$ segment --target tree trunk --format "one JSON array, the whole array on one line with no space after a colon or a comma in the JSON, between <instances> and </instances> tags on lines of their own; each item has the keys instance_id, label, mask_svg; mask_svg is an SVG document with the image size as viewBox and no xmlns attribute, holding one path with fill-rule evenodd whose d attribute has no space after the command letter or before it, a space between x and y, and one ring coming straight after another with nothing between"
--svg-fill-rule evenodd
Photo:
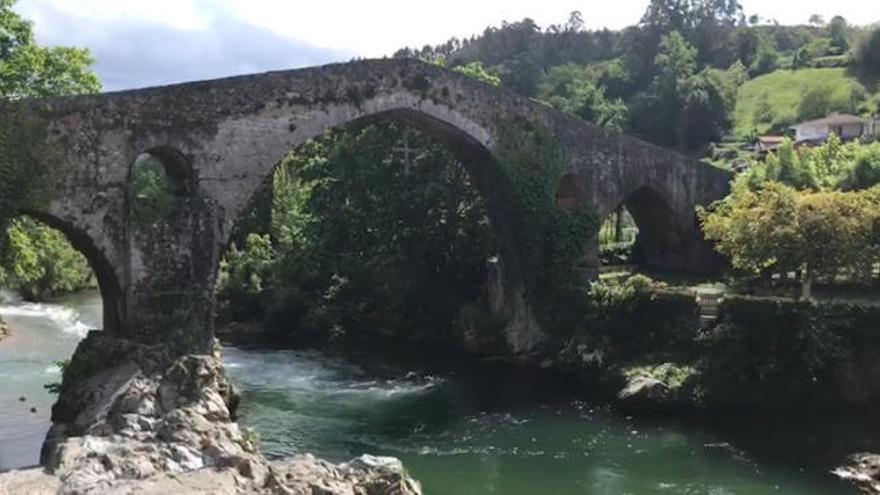
<instances>
[{"instance_id":1,"label":"tree trunk","mask_svg":"<svg viewBox=\"0 0 880 495\"><path fill-rule=\"evenodd\" d=\"M813 275L808 264L804 269L802 273L802 287L801 300L810 300L812 297L812 293Z\"/></svg>"},{"instance_id":2,"label":"tree trunk","mask_svg":"<svg viewBox=\"0 0 880 495\"><path fill-rule=\"evenodd\" d=\"M618 205L615 216L616 220L615 225L615 243L621 243L622 241L623 227L622 223L623 204Z\"/></svg>"}]
</instances>

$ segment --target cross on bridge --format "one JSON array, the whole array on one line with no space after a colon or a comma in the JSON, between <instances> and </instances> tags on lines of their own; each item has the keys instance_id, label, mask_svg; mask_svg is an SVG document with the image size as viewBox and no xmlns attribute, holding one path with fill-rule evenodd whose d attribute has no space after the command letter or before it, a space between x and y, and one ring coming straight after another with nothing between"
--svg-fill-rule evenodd
<instances>
[{"instance_id":1,"label":"cross on bridge","mask_svg":"<svg viewBox=\"0 0 880 495\"><path fill-rule=\"evenodd\" d=\"M409 142L409 132L404 132L399 145L392 148L392 152L402 154L403 159L404 173L409 176L413 163L413 157L417 154L419 150L410 147Z\"/></svg>"}]
</instances>

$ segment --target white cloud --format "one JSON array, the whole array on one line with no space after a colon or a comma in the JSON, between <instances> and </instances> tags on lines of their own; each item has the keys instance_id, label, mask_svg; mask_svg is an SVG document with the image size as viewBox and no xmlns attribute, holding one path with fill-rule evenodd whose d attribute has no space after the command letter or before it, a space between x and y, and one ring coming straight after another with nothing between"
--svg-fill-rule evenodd
<instances>
[{"instance_id":1,"label":"white cloud","mask_svg":"<svg viewBox=\"0 0 880 495\"><path fill-rule=\"evenodd\" d=\"M15 9L36 22L36 34L41 43L88 46L98 59L98 72L109 88L128 87L136 81L158 83L239 73L245 71L295 67L348 59L353 56L376 57L390 55L403 46L417 47L442 43L454 36L461 38L481 33L485 27L529 17L542 26L566 22L570 11L581 10L588 27L617 29L637 23L649 0L447 0L430 2L411 0L20 0ZM765 20L775 19L784 24L803 23L814 13L830 18L837 13L860 25L880 21L880 0L741 0L747 14L757 13ZM152 68L162 76L142 73ZM143 69L135 74L139 60Z\"/></svg>"},{"instance_id":2,"label":"white cloud","mask_svg":"<svg viewBox=\"0 0 880 495\"><path fill-rule=\"evenodd\" d=\"M158 22L174 28L188 30L204 30L210 25L211 16L210 3L200 2L192 0L24 0L15 8L36 21L39 27L39 18L45 11L47 7L72 17L86 18L92 21L111 21L125 19L134 19L150 22Z\"/></svg>"},{"instance_id":3,"label":"white cloud","mask_svg":"<svg viewBox=\"0 0 880 495\"><path fill-rule=\"evenodd\" d=\"M388 55L400 47L442 43L453 36L464 37L479 33L487 26L529 17L542 26L564 22L571 11L581 10L589 27L619 29L638 21L647 4L647 0L477 0L416 1L412 0L320 0L312 1L264 0L23 0L19 8L22 12L39 14L39 7L49 6L73 16L84 16L93 20L134 19L162 23L179 29L208 30L217 15L228 15L279 34L317 46L337 49L372 57ZM824 0L742 0L746 12L787 24L806 22L811 14L817 13L829 18L839 13L854 22L863 24L880 21L880 0L839 0L835 2Z\"/></svg>"}]
</instances>

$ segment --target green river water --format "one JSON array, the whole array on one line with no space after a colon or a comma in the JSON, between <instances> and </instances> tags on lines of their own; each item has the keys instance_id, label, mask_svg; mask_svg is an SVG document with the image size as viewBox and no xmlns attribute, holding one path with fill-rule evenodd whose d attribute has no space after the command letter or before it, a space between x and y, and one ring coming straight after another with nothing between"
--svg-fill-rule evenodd
<instances>
[{"instance_id":1,"label":"green river water","mask_svg":"<svg viewBox=\"0 0 880 495\"><path fill-rule=\"evenodd\" d=\"M307 451L339 462L363 453L398 456L423 485L426 494L451 495L486 494L520 495L617 494L801 494L806 495L851 494L855 491L828 473L847 453L880 448L880 427L870 416L822 417L735 415L707 418L636 419L616 414L604 406L577 399L551 382L500 369L474 369L434 375L400 366L368 366L314 352L225 347L225 360L230 374L243 393L240 421L260 433L263 451L272 458ZM0 315L11 324L14 334L0 345L0 470L36 464L52 398L41 386L59 377L53 361L69 357L86 328L100 325L100 297L90 292L42 306L11 301L0 304Z\"/></svg>"}]
</instances>

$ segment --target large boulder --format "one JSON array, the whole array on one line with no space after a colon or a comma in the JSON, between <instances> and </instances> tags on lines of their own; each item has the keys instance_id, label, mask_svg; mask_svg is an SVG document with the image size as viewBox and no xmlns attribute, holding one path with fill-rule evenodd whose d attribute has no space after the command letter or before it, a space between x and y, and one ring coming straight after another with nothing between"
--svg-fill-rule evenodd
<instances>
[{"instance_id":1,"label":"large boulder","mask_svg":"<svg viewBox=\"0 0 880 495\"><path fill-rule=\"evenodd\" d=\"M695 390L698 376L696 369L690 366L671 363L664 363L657 365L645 365L629 367L621 370L624 384L618 393L616 406L625 411L635 413L657 413L674 412L691 409L698 407Z\"/></svg>"},{"instance_id":2,"label":"large boulder","mask_svg":"<svg viewBox=\"0 0 880 495\"><path fill-rule=\"evenodd\" d=\"M880 494L880 455L874 454L862 453L850 456L850 457L845 465L834 470L834 474L841 478L852 483L865 494Z\"/></svg>"},{"instance_id":3,"label":"large boulder","mask_svg":"<svg viewBox=\"0 0 880 495\"><path fill-rule=\"evenodd\" d=\"M1 341L10 334L10 330L9 327L1 317L0 320L0 341Z\"/></svg>"},{"instance_id":4,"label":"large boulder","mask_svg":"<svg viewBox=\"0 0 880 495\"><path fill-rule=\"evenodd\" d=\"M43 461L45 469L0 474L0 493L51 493L74 494L130 493L264 493L350 495L420 495L419 485L408 477L398 459L364 457L339 466L307 456L270 464L233 419L238 397L226 375L219 355L190 355L174 359L162 346L148 346L93 333L80 345L65 373L61 393L53 415L54 423L44 444Z\"/></svg>"}]
</instances>

